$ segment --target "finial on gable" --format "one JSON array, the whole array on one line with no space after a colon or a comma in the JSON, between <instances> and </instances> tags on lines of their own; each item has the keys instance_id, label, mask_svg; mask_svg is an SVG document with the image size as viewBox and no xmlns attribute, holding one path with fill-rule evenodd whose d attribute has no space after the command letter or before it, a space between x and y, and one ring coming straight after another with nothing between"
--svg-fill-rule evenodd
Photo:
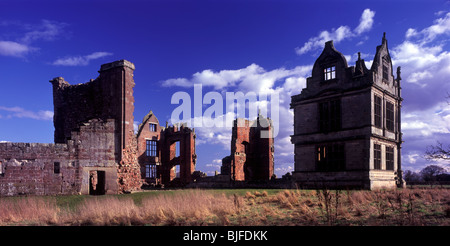
<instances>
[{"instance_id":1,"label":"finial on gable","mask_svg":"<svg viewBox=\"0 0 450 246\"><path fill-rule=\"evenodd\" d=\"M334 45L333 40L330 40L325 43L325 48L330 48L334 49Z\"/></svg>"},{"instance_id":2,"label":"finial on gable","mask_svg":"<svg viewBox=\"0 0 450 246\"><path fill-rule=\"evenodd\" d=\"M397 80L401 80L401 66L398 66L397 69Z\"/></svg>"}]
</instances>

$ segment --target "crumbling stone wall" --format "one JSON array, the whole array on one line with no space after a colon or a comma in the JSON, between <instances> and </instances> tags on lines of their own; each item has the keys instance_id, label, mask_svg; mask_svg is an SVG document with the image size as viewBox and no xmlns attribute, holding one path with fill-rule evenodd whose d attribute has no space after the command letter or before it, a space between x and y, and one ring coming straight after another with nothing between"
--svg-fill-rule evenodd
<instances>
[{"instance_id":1,"label":"crumbling stone wall","mask_svg":"<svg viewBox=\"0 0 450 246\"><path fill-rule=\"evenodd\" d=\"M271 179L274 173L274 141L272 133L273 125L271 120L260 115L253 122L245 119L236 119L232 130L231 151L231 155L224 158L222 160L221 174L230 175L230 179L236 181L246 181L267 180ZM268 138L261 138L261 131L267 131L269 134Z\"/></svg>"},{"instance_id":2,"label":"crumbling stone wall","mask_svg":"<svg viewBox=\"0 0 450 246\"><path fill-rule=\"evenodd\" d=\"M0 176L0 196L6 196L26 194L39 195L45 195L67 193L71 194L77 192L77 168L70 163L61 166L59 174L54 173L54 163L63 159L69 159L68 145L60 144L17 143L0 143L0 151L1 155L0 160L2 163L2 170ZM68 174L68 176L62 175L61 173Z\"/></svg>"},{"instance_id":3,"label":"crumbling stone wall","mask_svg":"<svg viewBox=\"0 0 450 246\"><path fill-rule=\"evenodd\" d=\"M125 60L121 60L111 63L103 64L96 79L86 83L82 84L71 85L61 77L57 77L50 81L53 87L55 143L65 143L67 139L70 139L71 131L77 128L82 123L93 118L105 120L114 118L117 132L116 136L119 143L117 151L121 151L129 141L129 137L128 132L133 130L134 115L133 117L134 106L133 88L135 84L133 78L134 64ZM118 157L120 158L120 152Z\"/></svg>"},{"instance_id":4,"label":"crumbling stone wall","mask_svg":"<svg viewBox=\"0 0 450 246\"><path fill-rule=\"evenodd\" d=\"M157 118L151 110L144 118L138 129L137 137L138 147L138 161L141 167L142 178L144 179L147 185L184 185L189 184L192 180L192 175L195 170L196 159L195 144L196 135L194 130L182 124L178 125L170 126L166 123L165 127L160 126ZM148 156L146 142L149 141L155 141L157 146L156 151L152 152ZM156 169L156 174L151 173L156 177L145 177L146 165ZM179 165L180 175L179 179L176 179L176 174L175 167ZM178 141L179 143L179 156L176 156L177 151L176 146Z\"/></svg>"},{"instance_id":5,"label":"crumbling stone wall","mask_svg":"<svg viewBox=\"0 0 450 246\"><path fill-rule=\"evenodd\" d=\"M134 103L133 92L134 82L133 77L134 65L130 62L122 60L102 65L99 72L100 76L96 79L84 84L71 85L61 77L56 78L50 81L53 86L55 138L55 144L7 143L0 143L0 195L8 195L31 194L40 195L73 194L77 193L88 194L95 186L96 194L112 194L131 191L139 189L141 184L140 169L137 160L137 148L136 137L133 132L133 119ZM96 177L91 178L92 174Z\"/></svg>"},{"instance_id":6,"label":"crumbling stone wall","mask_svg":"<svg viewBox=\"0 0 450 246\"><path fill-rule=\"evenodd\" d=\"M117 193L117 178L110 173L116 169L114 150L114 135L115 129L113 119L105 122L97 119L93 119L80 126L78 130L72 132L71 139L65 144L19 143L0 143L0 160L2 163L2 171L0 175L0 196L7 196L25 194L30 195L49 195L89 193L89 170L102 170L107 172L105 186L106 193Z\"/></svg>"},{"instance_id":7,"label":"crumbling stone wall","mask_svg":"<svg viewBox=\"0 0 450 246\"><path fill-rule=\"evenodd\" d=\"M179 179L180 185L185 185L192 182L192 174L195 170L196 160L197 158L195 150L195 140L196 136L194 130L187 127L183 124L180 125L168 126L161 131L161 146L162 180L163 184L169 184L176 176L174 168L178 164L180 168L180 175ZM176 142L179 142L179 156L176 156Z\"/></svg>"},{"instance_id":8,"label":"crumbling stone wall","mask_svg":"<svg viewBox=\"0 0 450 246\"><path fill-rule=\"evenodd\" d=\"M135 135L131 130L130 134L129 141L125 149L122 150L122 159L119 163L117 173L118 178L119 192L124 193L135 191L140 189L142 185L142 181L140 169L140 166L137 159L138 155L137 148L137 140Z\"/></svg>"}]
</instances>

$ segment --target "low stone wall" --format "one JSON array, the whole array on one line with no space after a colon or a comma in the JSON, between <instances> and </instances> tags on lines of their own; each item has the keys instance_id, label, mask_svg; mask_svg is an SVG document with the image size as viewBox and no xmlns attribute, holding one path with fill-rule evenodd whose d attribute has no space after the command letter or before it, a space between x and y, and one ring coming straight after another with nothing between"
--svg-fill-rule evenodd
<instances>
[{"instance_id":1,"label":"low stone wall","mask_svg":"<svg viewBox=\"0 0 450 246\"><path fill-rule=\"evenodd\" d=\"M80 126L78 130L72 132L71 139L65 144L19 143L0 143L0 196L29 195L51 195L74 194L89 194L89 171L105 171L104 189L105 193L114 194L119 193L118 182L118 165L115 154L115 133L114 120L104 120L93 119ZM129 179L125 179L123 183L128 183Z\"/></svg>"},{"instance_id":2,"label":"low stone wall","mask_svg":"<svg viewBox=\"0 0 450 246\"><path fill-rule=\"evenodd\" d=\"M26 143L0 143L0 169L0 196L25 195L45 195L68 194L74 194L78 192L80 186L79 173L79 167L76 166L76 162L68 161L63 162L60 160L70 160L70 155L66 144L48 144Z\"/></svg>"}]
</instances>

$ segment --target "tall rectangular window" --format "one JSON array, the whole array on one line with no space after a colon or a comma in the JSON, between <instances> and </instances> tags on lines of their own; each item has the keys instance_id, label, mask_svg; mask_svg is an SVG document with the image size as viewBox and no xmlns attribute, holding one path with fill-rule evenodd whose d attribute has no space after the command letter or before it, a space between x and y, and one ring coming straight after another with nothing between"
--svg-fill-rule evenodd
<instances>
[{"instance_id":1,"label":"tall rectangular window","mask_svg":"<svg viewBox=\"0 0 450 246\"><path fill-rule=\"evenodd\" d=\"M388 68L387 65L383 64L382 73L383 71L383 78L384 80L388 80L389 78Z\"/></svg>"},{"instance_id":2,"label":"tall rectangular window","mask_svg":"<svg viewBox=\"0 0 450 246\"><path fill-rule=\"evenodd\" d=\"M328 144L326 145L317 146L317 154L316 165L318 171L343 171L345 168L345 161L344 144Z\"/></svg>"},{"instance_id":3,"label":"tall rectangular window","mask_svg":"<svg viewBox=\"0 0 450 246\"><path fill-rule=\"evenodd\" d=\"M145 171L145 178L156 178L156 165L152 164L147 164L149 165L145 165L146 170Z\"/></svg>"},{"instance_id":4,"label":"tall rectangular window","mask_svg":"<svg viewBox=\"0 0 450 246\"><path fill-rule=\"evenodd\" d=\"M54 162L54 174L59 174L60 172L60 162Z\"/></svg>"},{"instance_id":5,"label":"tall rectangular window","mask_svg":"<svg viewBox=\"0 0 450 246\"><path fill-rule=\"evenodd\" d=\"M327 132L336 131L341 129L341 111L340 100L335 100L331 101L319 103L319 128L321 132Z\"/></svg>"},{"instance_id":6,"label":"tall rectangular window","mask_svg":"<svg viewBox=\"0 0 450 246\"><path fill-rule=\"evenodd\" d=\"M176 141L178 142L175 142L175 157L179 157L180 155L181 149L180 145L180 141Z\"/></svg>"},{"instance_id":7,"label":"tall rectangular window","mask_svg":"<svg viewBox=\"0 0 450 246\"><path fill-rule=\"evenodd\" d=\"M381 170L381 145L377 144L374 144L374 169Z\"/></svg>"},{"instance_id":8,"label":"tall rectangular window","mask_svg":"<svg viewBox=\"0 0 450 246\"><path fill-rule=\"evenodd\" d=\"M324 69L324 78L325 82L327 80L335 79L336 77L335 70L335 66L331 66Z\"/></svg>"},{"instance_id":9,"label":"tall rectangular window","mask_svg":"<svg viewBox=\"0 0 450 246\"><path fill-rule=\"evenodd\" d=\"M392 147L386 147L386 170L394 170L394 148Z\"/></svg>"},{"instance_id":10,"label":"tall rectangular window","mask_svg":"<svg viewBox=\"0 0 450 246\"><path fill-rule=\"evenodd\" d=\"M0 161L0 175L4 174L3 173L3 168L2 161Z\"/></svg>"},{"instance_id":11,"label":"tall rectangular window","mask_svg":"<svg viewBox=\"0 0 450 246\"><path fill-rule=\"evenodd\" d=\"M394 130L394 105L392 103L388 102L386 102L386 129L393 132Z\"/></svg>"},{"instance_id":12,"label":"tall rectangular window","mask_svg":"<svg viewBox=\"0 0 450 246\"><path fill-rule=\"evenodd\" d=\"M382 101L381 97L377 96L374 96L374 114L375 126L381 128L382 126L381 121L382 123L382 118L381 114L382 110Z\"/></svg>"},{"instance_id":13,"label":"tall rectangular window","mask_svg":"<svg viewBox=\"0 0 450 246\"><path fill-rule=\"evenodd\" d=\"M146 155L150 157L154 157L157 156L157 141L155 140L146 140Z\"/></svg>"},{"instance_id":14,"label":"tall rectangular window","mask_svg":"<svg viewBox=\"0 0 450 246\"><path fill-rule=\"evenodd\" d=\"M149 131L152 132L156 132L156 124L152 123L149 123Z\"/></svg>"}]
</instances>

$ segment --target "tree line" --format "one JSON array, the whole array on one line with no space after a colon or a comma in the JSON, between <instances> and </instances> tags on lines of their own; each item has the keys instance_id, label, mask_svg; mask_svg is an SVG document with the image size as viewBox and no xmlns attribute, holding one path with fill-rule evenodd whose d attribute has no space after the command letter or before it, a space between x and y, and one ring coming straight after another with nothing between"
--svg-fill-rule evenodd
<instances>
[{"instance_id":1,"label":"tree line","mask_svg":"<svg viewBox=\"0 0 450 246\"><path fill-rule=\"evenodd\" d=\"M449 183L450 185L450 175L446 170L446 169L440 166L436 165L429 165L418 172L414 172L410 170L406 170L403 175L403 177L407 184L410 183L410 184L417 183Z\"/></svg>"}]
</instances>

